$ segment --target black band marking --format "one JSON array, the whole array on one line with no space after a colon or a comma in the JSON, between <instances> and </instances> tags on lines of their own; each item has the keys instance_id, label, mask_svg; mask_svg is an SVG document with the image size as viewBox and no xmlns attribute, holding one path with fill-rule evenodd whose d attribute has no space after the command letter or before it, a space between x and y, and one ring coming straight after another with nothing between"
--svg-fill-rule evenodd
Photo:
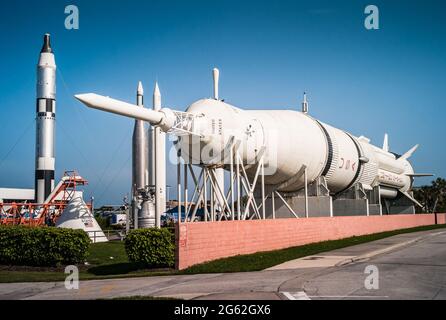
<instances>
[{"instance_id":1,"label":"black band marking","mask_svg":"<svg viewBox=\"0 0 446 320\"><path fill-rule=\"evenodd\" d=\"M41 103L41 101L44 101L44 104L46 112L54 113L54 111L55 99L47 98L38 98L36 101L36 113L40 113L40 109L39 107Z\"/></svg>"},{"instance_id":2,"label":"black band marking","mask_svg":"<svg viewBox=\"0 0 446 320\"><path fill-rule=\"evenodd\" d=\"M37 114L37 117L42 117L55 118L56 116L56 114L55 113L51 113L51 116L49 116L47 112L41 112Z\"/></svg>"},{"instance_id":3,"label":"black band marking","mask_svg":"<svg viewBox=\"0 0 446 320\"><path fill-rule=\"evenodd\" d=\"M46 112L49 112L54 113L53 106L53 100L51 99L46 99Z\"/></svg>"},{"instance_id":4,"label":"black band marking","mask_svg":"<svg viewBox=\"0 0 446 320\"><path fill-rule=\"evenodd\" d=\"M44 194L44 199L46 199L50 194L52 190L51 189L51 183L54 179L55 173L54 175L54 170L36 170L35 173L35 197L37 200L38 181L40 180L44 180L44 189L45 187Z\"/></svg>"},{"instance_id":5,"label":"black band marking","mask_svg":"<svg viewBox=\"0 0 446 320\"><path fill-rule=\"evenodd\" d=\"M324 169L321 175L324 176L326 176L330 169L332 164L333 158L333 144L330 136L328 132L324 126L318 121L317 120L315 121L319 124L323 131L326 137L328 146L328 155L326 164Z\"/></svg>"},{"instance_id":6,"label":"black band marking","mask_svg":"<svg viewBox=\"0 0 446 320\"><path fill-rule=\"evenodd\" d=\"M346 132L344 132L346 135L350 137L354 144L357 150L358 154L358 162L357 169L356 173L354 177L350 183L345 189L338 193L341 193L351 188L353 185L357 180L361 171L362 164L360 160L359 160L361 157L361 152L360 147L359 147L357 142L353 137L353 136Z\"/></svg>"}]
</instances>

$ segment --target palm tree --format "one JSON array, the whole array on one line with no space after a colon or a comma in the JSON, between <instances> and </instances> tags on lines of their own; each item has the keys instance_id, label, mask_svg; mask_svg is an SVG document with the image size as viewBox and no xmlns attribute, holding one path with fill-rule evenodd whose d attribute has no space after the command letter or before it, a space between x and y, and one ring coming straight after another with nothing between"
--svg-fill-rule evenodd
<instances>
[{"instance_id":1,"label":"palm tree","mask_svg":"<svg viewBox=\"0 0 446 320\"><path fill-rule=\"evenodd\" d=\"M424 205L423 211L428 213L441 212L446 212L446 180L442 178L438 178L434 181L432 181L431 185L427 185L414 189L414 196Z\"/></svg>"},{"instance_id":2,"label":"palm tree","mask_svg":"<svg viewBox=\"0 0 446 320\"><path fill-rule=\"evenodd\" d=\"M432 186L434 191L435 199L434 205L433 208L433 212L444 212L444 211L446 207L445 199L446 193L446 180L442 178L437 178L436 180L432 182Z\"/></svg>"}]
</instances>

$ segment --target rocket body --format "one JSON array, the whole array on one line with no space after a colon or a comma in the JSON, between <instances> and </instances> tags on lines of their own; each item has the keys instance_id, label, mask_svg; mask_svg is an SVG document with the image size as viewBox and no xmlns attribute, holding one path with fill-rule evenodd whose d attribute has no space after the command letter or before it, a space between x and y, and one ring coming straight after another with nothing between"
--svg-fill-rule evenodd
<instances>
[{"instance_id":1,"label":"rocket body","mask_svg":"<svg viewBox=\"0 0 446 320\"><path fill-rule=\"evenodd\" d=\"M216 191L216 199L214 200L214 204L219 212L221 209L220 204L224 203L223 196L221 196L225 194L225 180L224 169L222 168L218 168L215 170L216 182L216 187L220 189L220 192ZM215 68L213 70L214 98L214 99L218 101L219 99L219 80L220 74L219 69Z\"/></svg>"},{"instance_id":2,"label":"rocket body","mask_svg":"<svg viewBox=\"0 0 446 320\"><path fill-rule=\"evenodd\" d=\"M148 139L144 121L136 119L135 121L132 139L132 195L132 209L134 220L134 229L154 227L153 205L147 197L146 188L149 184L148 155ZM144 108L144 92L141 82L139 82L137 90L137 104L136 108Z\"/></svg>"},{"instance_id":3,"label":"rocket body","mask_svg":"<svg viewBox=\"0 0 446 320\"><path fill-rule=\"evenodd\" d=\"M147 155L148 149L147 145L148 141L144 126L144 122L140 120L135 120L134 129L132 139L132 183L137 189L144 188L148 183L148 176ZM137 106L143 109L143 93L142 88L140 83L138 87L137 96Z\"/></svg>"},{"instance_id":4,"label":"rocket body","mask_svg":"<svg viewBox=\"0 0 446 320\"><path fill-rule=\"evenodd\" d=\"M166 157L165 144L166 134L162 131L160 127L156 126L152 128L152 150L154 151L152 154L152 159L155 181L155 207L156 227L160 227L161 222L160 219L161 215L166 211ZM159 112L161 109L161 94L157 83L156 83L153 95L153 110Z\"/></svg>"},{"instance_id":5,"label":"rocket body","mask_svg":"<svg viewBox=\"0 0 446 320\"><path fill-rule=\"evenodd\" d=\"M56 105L56 69L55 58L50 43L50 37L47 33L44 37L44 44L41 51L37 68L37 88L36 111L36 150L35 163L36 167L35 176L35 201L40 204L44 203L46 199L54 188L55 162L55 127Z\"/></svg>"},{"instance_id":6,"label":"rocket body","mask_svg":"<svg viewBox=\"0 0 446 320\"><path fill-rule=\"evenodd\" d=\"M278 191L289 193L296 192L304 188L303 168L306 168L309 182L315 181L319 177L325 177L330 193L334 195L346 190L356 183L361 183L367 190L380 184L383 198L396 198L397 191L406 192L411 189L413 169L405 156L398 156L371 144L367 138L354 136L349 133L326 124L302 112L291 110L243 110L223 102L212 99L203 99L194 103L187 109L187 113L196 115L194 126L196 133L202 137L199 142L199 150L223 150L232 137L241 142L239 151L244 164L257 164L263 149L266 168L265 183L276 187ZM214 161L207 158L208 152L191 153L190 157L196 163ZM182 150L192 150L191 145L193 140L183 139ZM247 170L248 176L254 177L256 168L253 166ZM213 123L219 123L220 131ZM228 170L228 164L224 164Z\"/></svg>"},{"instance_id":7,"label":"rocket body","mask_svg":"<svg viewBox=\"0 0 446 320\"><path fill-rule=\"evenodd\" d=\"M224 151L234 140L238 145L238 151L241 161L247 166L246 173L251 178L255 176L256 166L262 156L265 164L264 183L281 192L292 194L304 188L305 184L304 169L307 173L307 179L310 183L321 177L325 178L330 194L338 195L359 182L367 191L379 185L381 198L395 199L399 192L406 194L412 187L414 172L408 159L417 147L400 156L373 145L364 137L357 137L345 131L335 128L316 119L303 112L291 110L244 110L215 99L202 99L190 105L186 111L189 119L176 121L175 111L165 108L157 112L137 112L126 103L93 94L75 96L88 106L118 114L145 120L167 132L173 128L182 128L191 134L181 135L180 146L183 158L197 165L229 168L229 164L219 159L225 159Z\"/></svg>"}]
</instances>

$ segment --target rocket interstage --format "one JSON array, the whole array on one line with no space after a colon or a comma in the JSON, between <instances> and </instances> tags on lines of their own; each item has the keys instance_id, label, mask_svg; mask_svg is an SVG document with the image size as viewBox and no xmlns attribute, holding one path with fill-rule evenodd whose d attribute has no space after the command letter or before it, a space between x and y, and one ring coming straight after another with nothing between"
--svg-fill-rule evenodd
<instances>
[{"instance_id":1,"label":"rocket interstage","mask_svg":"<svg viewBox=\"0 0 446 320\"><path fill-rule=\"evenodd\" d=\"M338 194L358 183L362 184L365 190L370 190L377 186L382 187L381 196L385 198L394 198L399 191L409 197L407 193L411 188L414 172L408 160L414 149L403 155L399 156L372 145L367 138L357 137L319 121L304 112L289 110L244 110L215 99L204 99L193 103L184 113L165 108L157 112L138 112L127 103L93 94L75 96L82 102L91 107L147 121L154 125L159 125L162 130L180 136L178 146L184 155L189 157L196 163L229 169L227 163L213 159L209 164L203 162L202 154L220 155L229 144L234 143L240 146L239 155L243 164L256 163L263 156L263 160L269 168L264 177L265 184L273 186L280 192L291 193L304 189L306 176L309 184L321 177L325 178L329 190L332 195ZM255 176L255 166L247 167L246 172L250 178ZM198 145L200 150L199 159L189 150Z\"/></svg>"},{"instance_id":2,"label":"rocket interstage","mask_svg":"<svg viewBox=\"0 0 446 320\"><path fill-rule=\"evenodd\" d=\"M44 35L44 43L40 55L37 67L37 79L36 120L36 149L35 194L35 199L37 203L43 203L50 194L54 187L55 159L54 148L55 150L55 127L56 105L56 68L55 59L50 42L50 34Z\"/></svg>"}]
</instances>

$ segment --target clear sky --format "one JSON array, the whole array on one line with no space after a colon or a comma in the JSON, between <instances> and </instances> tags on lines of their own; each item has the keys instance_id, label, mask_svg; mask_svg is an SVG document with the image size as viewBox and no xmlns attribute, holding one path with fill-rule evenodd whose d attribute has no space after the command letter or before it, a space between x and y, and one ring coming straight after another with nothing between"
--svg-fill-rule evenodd
<instances>
[{"instance_id":1,"label":"clear sky","mask_svg":"<svg viewBox=\"0 0 446 320\"><path fill-rule=\"evenodd\" d=\"M17 0L0 2L0 58L2 62L0 84L0 187L34 187L35 106L35 70L44 32L51 33L58 68L56 166L58 180L64 170L77 169L91 184L85 189L88 197L94 195L98 204L119 203L131 186L131 146L133 120L85 108L71 96L76 93L94 92L133 102L138 80L144 81L146 101L150 101L155 79L159 81L164 105L183 110L194 101L212 95L211 68L218 67L221 73L220 97L241 108L299 109L303 90L309 92L310 112L316 118L357 135L368 136L376 145L381 145L384 133L389 133L391 150L402 154L418 142L421 146L412 159L416 172L430 172L446 178L446 151L443 140L446 136L446 38L445 1L273 1L132 1L98 1ZM380 11L380 30L364 29L364 7L369 4L376 4ZM80 11L80 30L66 30L64 9L67 4L76 4ZM174 170L168 170L168 184L174 184Z\"/></svg>"}]
</instances>

